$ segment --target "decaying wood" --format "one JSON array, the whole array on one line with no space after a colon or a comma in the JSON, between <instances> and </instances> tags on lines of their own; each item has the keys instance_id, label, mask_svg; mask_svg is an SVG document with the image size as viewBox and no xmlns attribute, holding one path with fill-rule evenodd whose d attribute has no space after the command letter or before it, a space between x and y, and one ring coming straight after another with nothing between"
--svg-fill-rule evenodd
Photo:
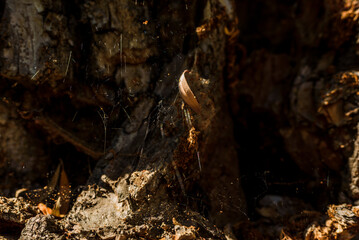
<instances>
[{"instance_id":1,"label":"decaying wood","mask_svg":"<svg viewBox=\"0 0 359 240\"><path fill-rule=\"evenodd\" d=\"M69 193L69 181L74 188L70 209L58 214L42 215L60 207L48 193L39 200L29 194L26 199L0 197L0 236L24 239L213 239L355 239L358 235L358 165L359 113L358 34L359 2L355 0L303 1L225 1L219 0L171 1L76 1L72 2L39 0L35 1L18 0L0 2L0 100L0 175L3 180L0 186L0 194L9 197L22 187L34 192L43 191L49 178L58 179L55 169L61 163L64 178L62 186ZM36 206L39 202L47 208L41 213ZM189 81L190 72L195 77Z\"/></svg>"},{"instance_id":2,"label":"decaying wood","mask_svg":"<svg viewBox=\"0 0 359 240\"><path fill-rule=\"evenodd\" d=\"M43 141L52 148L60 148L70 144L74 149L98 160L88 180L89 187L82 189L69 213L60 222L48 216L37 216L27 223L22 233L22 238L57 237L66 234L72 237L112 237L128 237L192 239L203 237L224 239L224 235L213 226L214 221L219 226L226 222L236 222L244 217L245 201L240 185L234 142L229 136L229 144L222 140L231 134L231 123L227 109L220 108L225 104L223 85L223 75L225 40L224 27L229 18L219 2L209 1L205 11L206 18L200 22L213 22L200 42L196 42L196 20L206 6L202 2L159 4L133 1L66 3L48 3L44 1L33 3L19 1L16 9L11 2L5 3L1 28L4 37L1 41L3 62L1 75L4 79L17 83L16 90L23 91L23 96L19 99L9 95L9 103L17 110L18 116L34 132L41 130L38 134L48 136ZM183 70L192 67L196 68L201 79L206 79L206 84L196 86L201 88L199 99L203 99L204 115L194 116L187 111L186 116L191 125L187 125L178 95L177 80ZM197 213L204 204L200 193L207 194L209 200L205 204L212 222ZM98 150L99 142L92 139L104 137L104 152ZM85 129L81 126L91 126L91 118L86 119L83 114L96 117L96 123L92 122L92 129ZM68 164L76 159L64 159L64 168L72 168ZM184 211L189 200L194 206L193 210ZM24 24L24 8L30 21ZM102 125L96 113L100 109ZM216 167L220 156L220 170ZM222 123L226 128L218 131ZM36 233L30 233L29 229L36 229ZM3 91L11 89L10 83ZM195 53L199 61L193 61ZM68 114L65 110L70 110L75 114ZM216 56L216 61L212 61L211 56ZM51 107L59 100L56 108ZM190 52L181 56L182 51ZM77 29L85 35L77 34ZM152 59L162 59L154 63ZM31 37L32 30L37 33Z\"/></svg>"},{"instance_id":3,"label":"decaying wood","mask_svg":"<svg viewBox=\"0 0 359 240\"><path fill-rule=\"evenodd\" d=\"M4 197L0 197L0 234L6 234L13 233L18 237L21 230L25 225L28 220L38 214L39 214L39 210L34 206L26 202L22 199L16 199L14 198L8 199Z\"/></svg>"}]
</instances>

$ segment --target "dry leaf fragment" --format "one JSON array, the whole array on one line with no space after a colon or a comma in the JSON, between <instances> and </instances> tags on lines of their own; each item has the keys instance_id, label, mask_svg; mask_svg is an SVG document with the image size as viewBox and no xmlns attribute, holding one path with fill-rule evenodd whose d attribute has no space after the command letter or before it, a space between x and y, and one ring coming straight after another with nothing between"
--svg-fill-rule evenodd
<instances>
[{"instance_id":1,"label":"dry leaf fragment","mask_svg":"<svg viewBox=\"0 0 359 240\"><path fill-rule=\"evenodd\" d=\"M61 174L59 181L59 197L57 201L59 203L55 205L55 208L58 209L60 215L65 214L68 212L70 205L70 201L71 189L69 181L63 165L62 160L61 163L62 167Z\"/></svg>"},{"instance_id":2,"label":"dry leaf fragment","mask_svg":"<svg viewBox=\"0 0 359 240\"><path fill-rule=\"evenodd\" d=\"M60 158L60 162L55 172L55 173L50 182L44 189L48 189L48 193L50 194L56 191L57 188L57 196L55 204L53 208L48 208L45 204L41 203L38 206L38 207L44 215L50 214L57 217L64 217L67 212L68 212L70 204L70 201L71 189L67 175L64 168L64 164Z\"/></svg>"},{"instance_id":3,"label":"dry leaf fragment","mask_svg":"<svg viewBox=\"0 0 359 240\"><path fill-rule=\"evenodd\" d=\"M183 99L191 108L193 110L197 113L199 114L201 109L199 104L194 94L190 88L188 84L187 80L189 77L190 72L187 70L185 70L181 76L179 82L179 90L180 94Z\"/></svg>"},{"instance_id":4,"label":"dry leaf fragment","mask_svg":"<svg viewBox=\"0 0 359 240\"><path fill-rule=\"evenodd\" d=\"M52 209L47 207L45 204L41 203L40 204L39 202L38 207L43 214L46 215L51 215L52 213Z\"/></svg>"}]
</instances>

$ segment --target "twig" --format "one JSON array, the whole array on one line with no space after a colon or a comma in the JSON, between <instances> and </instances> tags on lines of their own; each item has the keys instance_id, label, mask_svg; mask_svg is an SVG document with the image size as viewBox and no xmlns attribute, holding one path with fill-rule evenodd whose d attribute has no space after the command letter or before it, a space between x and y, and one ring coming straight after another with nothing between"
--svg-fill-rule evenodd
<instances>
[{"instance_id":1,"label":"twig","mask_svg":"<svg viewBox=\"0 0 359 240\"><path fill-rule=\"evenodd\" d=\"M73 123L75 119L78 113L78 112L77 110L72 119L72 121Z\"/></svg>"},{"instance_id":2,"label":"twig","mask_svg":"<svg viewBox=\"0 0 359 240\"><path fill-rule=\"evenodd\" d=\"M35 123L42 126L46 131L56 136L59 136L76 147L78 150L96 159L104 155L102 154L104 153L98 152L92 149L83 141L61 127L56 123L52 120L46 117L37 117L39 118L35 119Z\"/></svg>"},{"instance_id":3,"label":"twig","mask_svg":"<svg viewBox=\"0 0 359 240\"><path fill-rule=\"evenodd\" d=\"M197 157L199 166L199 170L202 171L201 162L199 152L197 149Z\"/></svg>"},{"instance_id":4,"label":"twig","mask_svg":"<svg viewBox=\"0 0 359 240\"><path fill-rule=\"evenodd\" d=\"M31 78L31 80L33 80L39 72L41 70L38 70Z\"/></svg>"},{"instance_id":5,"label":"twig","mask_svg":"<svg viewBox=\"0 0 359 240\"><path fill-rule=\"evenodd\" d=\"M66 69L65 74L65 78L66 78L68 71L71 58L72 54L72 52L71 50L69 56Z\"/></svg>"}]
</instances>

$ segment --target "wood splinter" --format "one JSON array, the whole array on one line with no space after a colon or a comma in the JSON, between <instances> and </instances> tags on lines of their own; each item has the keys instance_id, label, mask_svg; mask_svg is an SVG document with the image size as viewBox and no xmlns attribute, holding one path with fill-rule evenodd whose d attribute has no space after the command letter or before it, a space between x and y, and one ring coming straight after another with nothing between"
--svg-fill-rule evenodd
<instances>
[{"instance_id":1,"label":"wood splinter","mask_svg":"<svg viewBox=\"0 0 359 240\"><path fill-rule=\"evenodd\" d=\"M194 94L191 90L189 86L187 81L189 78L190 71L186 70L182 73L182 74L179 81L179 91L182 98L185 102L187 104L191 107L191 109L195 111L198 115L200 113L201 109L200 105L197 100Z\"/></svg>"}]
</instances>

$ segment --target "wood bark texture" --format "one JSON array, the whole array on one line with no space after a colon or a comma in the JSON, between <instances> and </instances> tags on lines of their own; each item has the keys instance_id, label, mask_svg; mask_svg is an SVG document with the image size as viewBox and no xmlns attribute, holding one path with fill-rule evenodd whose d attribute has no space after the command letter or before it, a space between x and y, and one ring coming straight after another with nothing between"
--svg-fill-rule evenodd
<instances>
[{"instance_id":1,"label":"wood bark texture","mask_svg":"<svg viewBox=\"0 0 359 240\"><path fill-rule=\"evenodd\" d=\"M356 239L359 235L359 124L359 65L358 36L359 2L354 0L261 1L257 0L197 0L191 1L95 0L71 1L49 0L5 0L0 3L0 185L0 238L13 239L259 239Z\"/></svg>"}]
</instances>

